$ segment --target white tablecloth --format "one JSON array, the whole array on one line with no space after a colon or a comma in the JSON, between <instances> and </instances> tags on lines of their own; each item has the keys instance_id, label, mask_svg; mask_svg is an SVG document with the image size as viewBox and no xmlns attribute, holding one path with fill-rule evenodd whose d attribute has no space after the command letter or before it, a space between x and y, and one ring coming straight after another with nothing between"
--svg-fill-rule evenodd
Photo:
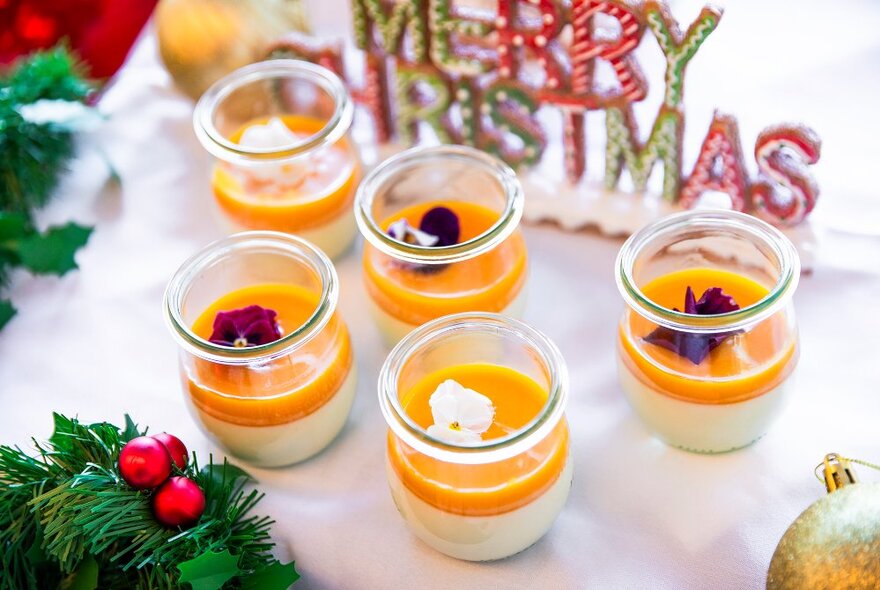
<instances>
[{"instance_id":1,"label":"white tablecloth","mask_svg":"<svg viewBox=\"0 0 880 590\"><path fill-rule=\"evenodd\" d=\"M815 272L803 278L796 299L804 348L794 401L772 432L749 449L722 456L701 456L670 449L651 437L626 404L615 377L613 338L622 303L613 282L612 262L621 242L590 234L565 234L548 226L525 229L532 262L532 288L526 320L556 340L567 360L573 383L568 414L572 430L575 479L566 508L548 535L528 551L498 563L470 564L444 557L414 539L397 513L388 492L383 465L385 425L377 405L375 381L386 352L367 317L357 249L340 261L341 311L352 331L361 379L350 421L334 445L306 464L279 470L251 469L267 495L259 510L277 518L274 534L281 557L295 557L306 588L752 588L762 586L773 549L789 523L824 491L811 472L827 451L878 461L880 290L880 208L874 179L878 117L869 110L879 103L880 7L863 0L819 16L820 2L799 3L804 30L795 33L778 24L755 25L737 11L755 16L767 3L734 3L705 52L741 52L737 76L746 76L750 95L728 87L720 99L741 115L747 153L760 125L795 116L811 122L826 137L822 162L815 168L825 191L816 219L823 222L824 238ZM191 104L176 93L156 59L152 38L147 35L101 106L110 118L98 137L122 176L121 186L107 185L102 159L88 150L76 161L53 204L40 215L41 224L75 219L98 227L78 258L82 269L60 279L15 275L11 296L21 311L0 335L0 441L28 445L30 436L49 436L53 410L93 420L121 421L124 411L156 431L174 432L203 457L218 450L203 436L185 411L177 373L176 348L162 321L162 293L168 278L187 256L222 233L212 220L207 157L191 133ZM710 95L689 78L689 88L700 112L709 113ZM708 114L687 148L693 157L708 121ZM683 20L696 14L691 3L674 3ZM778 39L755 40L772 29L779 31ZM775 3L765 18L781 18Z\"/></svg>"}]
</instances>

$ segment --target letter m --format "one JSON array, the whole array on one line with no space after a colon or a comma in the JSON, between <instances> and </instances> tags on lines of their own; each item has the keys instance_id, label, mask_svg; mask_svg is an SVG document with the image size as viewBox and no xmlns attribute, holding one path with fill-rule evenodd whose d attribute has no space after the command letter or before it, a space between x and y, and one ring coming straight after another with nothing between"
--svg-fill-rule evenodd
<instances>
[{"instance_id":1,"label":"letter m","mask_svg":"<svg viewBox=\"0 0 880 590\"><path fill-rule=\"evenodd\" d=\"M428 52L427 15L426 4L428 0L398 0L388 3L378 0L352 0L355 42L360 49L367 51L378 50L388 56L396 56L410 63L425 63ZM408 33L410 42L407 47L403 42L405 32Z\"/></svg>"}]
</instances>

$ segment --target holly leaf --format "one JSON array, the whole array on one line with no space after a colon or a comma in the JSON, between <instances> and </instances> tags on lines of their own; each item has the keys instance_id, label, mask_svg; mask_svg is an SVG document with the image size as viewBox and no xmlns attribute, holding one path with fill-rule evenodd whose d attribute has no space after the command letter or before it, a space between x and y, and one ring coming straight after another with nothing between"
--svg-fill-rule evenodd
<instances>
[{"instance_id":1,"label":"holly leaf","mask_svg":"<svg viewBox=\"0 0 880 590\"><path fill-rule=\"evenodd\" d=\"M244 590L286 590L292 585L301 577L295 568L295 562L284 564L274 560L270 565L261 569L246 577L241 579L241 588Z\"/></svg>"},{"instance_id":2,"label":"holly leaf","mask_svg":"<svg viewBox=\"0 0 880 590\"><path fill-rule=\"evenodd\" d=\"M201 481L209 482L215 486L220 487L234 483L237 479L244 478L253 482L253 479L247 472L224 459L224 464L220 464L210 463L202 468L199 473Z\"/></svg>"},{"instance_id":3,"label":"holly leaf","mask_svg":"<svg viewBox=\"0 0 880 590\"><path fill-rule=\"evenodd\" d=\"M221 552L210 551L202 554L195 558L181 563L177 567L181 573L179 579L180 584L189 583L193 590L218 590L228 581L242 573L238 565L239 558L231 554L227 548Z\"/></svg>"},{"instance_id":4,"label":"holly leaf","mask_svg":"<svg viewBox=\"0 0 880 590\"><path fill-rule=\"evenodd\" d=\"M74 257L76 251L86 243L92 231L91 228L72 223L51 228L42 234L35 233L20 240L17 247L17 253L23 266L37 274L50 274L63 275L67 272L77 267Z\"/></svg>"},{"instance_id":5,"label":"holly leaf","mask_svg":"<svg viewBox=\"0 0 880 590\"><path fill-rule=\"evenodd\" d=\"M32 567L38 567L50 562L42 547L44 536L41 528L37 527L31 546L25 554Z\"/></svg>"},{"instance_id":6,"label":"holly leaf","mask_svg":"<svg viewBox=\"0 0 880 590\"><path fill-rule=\"evenodd\" d=\"M122 434L122 441L127 442L141 435L141 433L138 428L137 425L129 415L125 413L125 428ZM144 430L144 435L146 432Z\"/></svg>"},{"instance_id":7,"label":"holly leaf","mask_svg":"<svg viewBox=\"0 0 880 590\"><path fill-rule=\"evenodd\" d=\"M12 318L16 313L16 310L10 301L6 299L0 299L0 328L1 330Z\"/></svg>"},{"instance_id":8,"label":"holly leaf","mask_svg":"<svg viewBox=\"0 0 880 590\"><path fill-rule=\"evenodd\" d=\"M241 584L242 590L287 590L301 577L296 570L295 562L283 563L279 561L274 561L262 569L257 571L246 577L241 579Z\"/></svg>"},{"instance_id":9,"label":"holly leaf","mask_svg":"<svg viewBox=\"0 0 880 590\"><path fill-rule=\"evenodd\" d=\"M57 412L53 412L53 418L54 428L53 433L48 440L54 449L68 452L72 450L74 445L71 436L75 431L76 423L76 419L71 419Z\"/></svg>"}]
</instances>

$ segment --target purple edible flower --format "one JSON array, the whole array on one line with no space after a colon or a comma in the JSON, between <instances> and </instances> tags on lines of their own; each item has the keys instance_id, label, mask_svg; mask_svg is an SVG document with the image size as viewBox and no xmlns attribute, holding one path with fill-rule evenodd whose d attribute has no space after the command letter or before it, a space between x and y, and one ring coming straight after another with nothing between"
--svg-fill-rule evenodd
<instances>
[{"instance_id":1,"label":"purple edible flower","mask_svg":"<svg viewBox=\"0 0 880 590\"><path fill-rule=\"evenodd\" d=\"M643 339L647 342L662 347L690 360L693 364L698 365L718 346L728 337L738 332L710 333L696 333L675 331L661 325ZM696 300L692 288L688 285L685 296L684 313L694 315L717 315L741 309L730 295L725 294L721 288L717 287L710 288L705 291L699 300ZM679 311L677 307L673 311Z\"/></svg>"},{"instance_id":2,"label":"purple edible flower","mask_svg":"<svg viewBox=\"0 0 880 590\"><path fill-rule=\"evenodd\" d=\"M436 245L439 240L437 236L432 235L410 225L406 218L401 218L389 226L388 233L393 239L409 244L416 244L421 246L430 247Z\"/></svg>"},{"instance_id":3,"label":"purple edible flower","mask_svg":"<svg viewBox=\"0 0 880 590\"><path fill-rule=\"evenodd\" d=\"M434 207L425 213L420 223L419 229L424 232L430 235L436 236L438 240L434 247L440 247L453 245L458 243L460 235L460 225L458 216L451 210L445 207Z\"/></svg>"},{"instance_id":4,"label":"purple edible flower","mask_svg":"<svg viewBox=\"0 0 880 590\"><path fill-rule=\"evenodd\" d=\"M688 286L686 294L686 298L685 313L699 315L717 315L741 309L732 296L725 294L721 287L713 287L706 290L698 301L693 302L694 296L692 289Z\"/></svg>"},{"instance_id":5,"label":"purple edible flower","mask_svg":"<svg viewBox=\"0 0 880 590\"><path fill-rule=\"evenodd\" d=\"M421 219L419 228L412 227L404 217L389 226L388 233L391 237L399 241L410 244L415 244L425 247L440 247L453 245L458 243L460 236L460 224L458 216L451 210L445 207L434 207L426 212ZM445 264L416 264L401 262L402 266L421 274L433 274L443 270L449 265Z\"/></svg>"},{"instance_id":6,"label":"purple edible flower","mask_svg":"<svg viewBox=\"0 0 880 590\"><path fill-rule=\"evenodd\" d=\"M281 338L281 333L276 320L277 313L273 310L256 305L252 305L241 309L218 312L215 318L210 342L220 345L239 348L257 346L275 341Z\"/></svg>"},{"instance_id":7,"label":"purple edible flower","mask_svg":"<svg viewBox=\"0 0 880 590\"><path fill-rule=\"evenodd\" d=\"M389 226L388 233L391 237L399 241L426 247L442 247L457 244L460 236L460 225L458 217L454 212L445 207L434 207L425 213L420 222L419 228L412 227L404 217Z\"/></svg>"}]
</instances>

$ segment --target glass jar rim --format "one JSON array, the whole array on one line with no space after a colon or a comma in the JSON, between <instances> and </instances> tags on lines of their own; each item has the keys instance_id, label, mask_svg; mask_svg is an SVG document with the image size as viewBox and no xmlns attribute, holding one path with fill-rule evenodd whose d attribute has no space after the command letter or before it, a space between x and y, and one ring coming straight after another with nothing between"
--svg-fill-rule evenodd
<instances>
[{"instance_id":1,"label":"glass jar rim","mask_svg":"<svg viewBox=\"0 0 880 590\"><path fill-rule=\"evenodd\" d=\"M338 299L338 276L330 260L323 252L306 240L289 234L271 231L248 231L231 235L211 243L187 259L174 274L165 291L164 298L164 313L166 322L179 345L192 354L206 360L228 365L241 365L272 361L296 350L318 335L327 324L335 311ZM244 247L265 252L291 255L308 264L320 279L322 288L319 302L315 310L303 324L275 341L260 345L238 348L218 345L196 335L182 316L181 307L189 285L197 279L202 269L237 252L236 248Z\"/></svg>"},{"instance_id":2,"label":"glass jar rim","mask_svg":"<svg viewBox=\"0 0 880 590\"><path fill-rule=\"evenodd\" d=\"M293 161L323 146L335 144L346 134L353 121L354 106L350 96L341 79L331 70L309 62L293 59L269 59L239 68L216 82L203 94L197 103L193 115L193 125L197 137L206 150L216 157L233 164L243 165L269 161L276 163ZM226 138L214 125L213 116L219 105L235 91L249 84L270 78L285 78L305 80L314 84L326 92L334 100L334 112L321 129L305 138L283 146L263 148L245 147Z\"/></svg>"},{"instance_id":3,"label":"glass jar rim","mask_svg":"<svg viewBox=\"0 0 880 590\"><path fill-rule=\"evenodd\" d=\"M358 187L355 199L355 217L361 232L372 245L387 255L402 261L419 264L447 264L474 258L496 247L514 232L522 218L524 203L524 192L515 172L501 160L469 146L450 145L416 147L405 150L387 159L367 174ZM372 215L373 200L379 189L401 172L433 159L440 161L450 161L464 162L481 169L496 178L504 193L506 200L505 207L496 222L484 232L466 241L448 246L432 247L405 243L395 239L382 230L377 220Z\"/></svg>"},{"instance_id":4,"label":"glass jar rim","mask_svg":"<svg viewBox=\"0 0 880 590\"><path fill-rule=\"evenodd\" d=\"M632 309L650 321L676 331L699 333L715 333L720 329L734 331L747 328L769 317L786 304L796 289L800 275L800 261L795 246L779 229L752 215L725 209L696 209L666 216L644 227L629 237L620 249L616 261L616 283L623 298ZM644 247L659 236L671 235L684 228L695 229L699 228L735 230L761 243L778 261L780 271L777 280L766 296L754 303L738 310L716 315L695 315L669 309L657 304L645 295L636 283L633 273L635 262Z\"/></svg>"},{"instance_id":5,"label":"glass jar rim","mask_svg":"<svg viewBox=\"0 0 880 590\"><path fill-rule=\"evenodd\" d=\"M545 438L557 425L563 416L568 397L569 379L566 365L561 353L554 343L542 333L522 322L500 314L484 312L467 312L442 317L427 323L411 332L391 351L381 369L378 381L379 404L387 424L395 435L415 450L447 462L465 464L482 464L500 461L521 454ZM476 444L456 444L431 436L412 419L401 406L398 391L400 372L413 353L435 338L459 333L478 332L482 330L489 332L506 332L535 350L549 369L550 383L548 399L541 411L525 426L501 438L486 440Z\"/></svg>"}]
</instances>

